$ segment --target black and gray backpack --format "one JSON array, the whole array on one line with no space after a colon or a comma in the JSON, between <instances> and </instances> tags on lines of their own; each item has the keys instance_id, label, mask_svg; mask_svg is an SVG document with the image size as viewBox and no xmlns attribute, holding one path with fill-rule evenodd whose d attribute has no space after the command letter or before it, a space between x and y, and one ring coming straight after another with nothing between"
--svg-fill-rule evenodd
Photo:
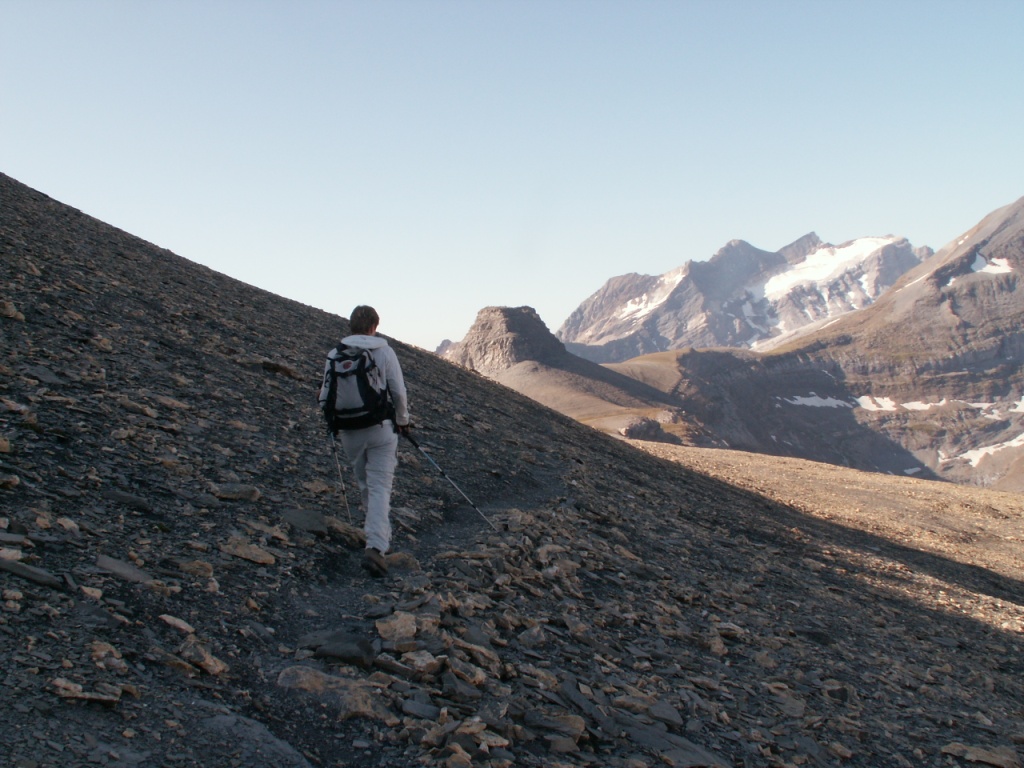
<instances>
[{"instance_id":1,"label":"black and gray backpack","mask_svg":"<svg viewBox=\"0 0 1024 768\"><path fill-rule=\"evenodd\" d=\"M382 371L376 364L369 349L340 344L328 357L328 364L325 374L324 385L327 389L327 397L322 405L327 423L330 431L361 429L379 424L386 419L394 419L388 388Z\"/></svg>"}]
</instances>

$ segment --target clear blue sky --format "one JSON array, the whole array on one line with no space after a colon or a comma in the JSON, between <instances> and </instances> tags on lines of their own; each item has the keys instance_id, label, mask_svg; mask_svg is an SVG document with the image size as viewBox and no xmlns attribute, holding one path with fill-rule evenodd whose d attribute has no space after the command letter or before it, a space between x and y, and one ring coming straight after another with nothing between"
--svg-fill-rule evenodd
<instances>
[{"instance_id":1,"label":"clear blue sky","mask_svg":"<svg viewBox=\"0 0 1024 768\"><path fill-rule=\"evenodd\" d=\"M897 234L937 249L995 209L1024 195L1024 4L1021 0L722 0L690 2L571 0L461 1L0 0L0 171L84 212L238 279L344 316L359 302L376 305L386 334L432 350L444 337L460 340L484 305L534 306L552 330L610 277L630 272L660 274L693 259L706 259L733 238L773 251L813 230L833 244L860 236Z\"/></svg>"}]
</instances>

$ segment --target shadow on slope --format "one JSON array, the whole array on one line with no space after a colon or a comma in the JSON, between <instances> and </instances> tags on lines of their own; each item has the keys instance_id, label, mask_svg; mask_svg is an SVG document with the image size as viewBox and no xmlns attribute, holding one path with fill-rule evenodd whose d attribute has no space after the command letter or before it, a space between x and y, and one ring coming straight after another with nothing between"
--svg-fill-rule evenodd
<instances>
[{"instance_id":1,"label":"shadow on slope","mask_svg":"<svg viewBox=\"0 0 1024 768\"><path fill-rule=\"evenodd\" d=\"M831 370L809 366L799 359L789 360L736 350L686 350L646 356L610 367L664 391L686 409L687 416L713 437L702 444L717 447L726 447L770 455L798 457L871 471L937 479L935 473L901 445L857 420L855 413L858 395L847 390L840 367L834 365Z\"/></svg>"}]
</instances>

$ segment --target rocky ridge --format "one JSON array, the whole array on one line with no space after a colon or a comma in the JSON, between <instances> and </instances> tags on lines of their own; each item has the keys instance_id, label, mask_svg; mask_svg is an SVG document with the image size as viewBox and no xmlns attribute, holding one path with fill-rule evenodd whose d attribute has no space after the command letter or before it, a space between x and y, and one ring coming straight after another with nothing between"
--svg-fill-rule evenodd
<instances>
[{"instance_id":1,"label":"rocky ridge","mask_svg":"<svg viewBox=\"0 0 1024 768\"><path fill-rule=\"evenodd\" d=\"M359 569L358 510L348 505L313 405L322 356L346 328L345 321L213 273L0 176L0 543L0 655L3 659L1 759L11 766L530 766L992 765L1013 768L1021 765L1023 570L963 561L953 549L923 549L823 518L608 438L470 373L395 341L409 383L418 440L489 518L486 522L419 453L403 443L395 493L396 547L388 580L368 580ZM1021 521L1010 497L992 496L993 512Z\"/></svg>"}]
</instances>

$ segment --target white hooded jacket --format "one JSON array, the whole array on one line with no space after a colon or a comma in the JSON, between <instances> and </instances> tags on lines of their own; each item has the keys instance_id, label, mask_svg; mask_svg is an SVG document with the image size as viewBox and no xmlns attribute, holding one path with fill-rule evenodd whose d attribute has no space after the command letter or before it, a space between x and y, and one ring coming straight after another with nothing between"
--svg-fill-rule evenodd
<instances>
[{"instance_id":1,"label":"white hooded jacket","mask_svg":"<svg viewBox=\"0 0 1024 768\"><path fill-rule=\"evenodd\" d=\"M383 337L364 335L352 335L342 339L341 343L348 346L367 349L386 381L395 410L396 424L400 426L408 425L410 421L406 389L403 374L396 354ZM325 383L319 392L319 401L322 405L328 398L326 375L330 367L330 359L336 356L336 349L332 349L328 356L328 361L325 365Z\"/></svg>"}]
</instances>

